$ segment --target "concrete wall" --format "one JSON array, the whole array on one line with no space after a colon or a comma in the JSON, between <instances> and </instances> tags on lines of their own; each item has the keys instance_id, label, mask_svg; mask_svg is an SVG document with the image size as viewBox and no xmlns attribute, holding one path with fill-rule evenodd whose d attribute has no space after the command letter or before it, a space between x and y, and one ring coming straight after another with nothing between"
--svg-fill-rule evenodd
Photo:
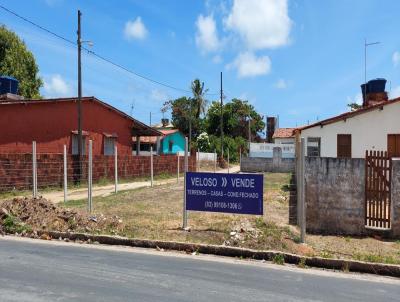
<instances>
[{"instance_id":1,"label":"concrete wall","mask_svg":"<svg viewBox=\"0 0 400 302\"><path fill-rule=\"evenodd\" d=\"M282 158L282 152L280 148L275 148L274 153L272 158L252 157L242 157L241 164L241 171L244 172L294 172L295 168L295 158Z\"/></svg>"},{"instance_id":2,"label":"concrete wall","mask_svg":"<svg viewBox=\"0 0 400 302\"><path fill-rule=\"evenodd\" d=\"M326 158L306 157L305 162L305 181L307 231L314 233L339 234L349 234L360 235L365 233L364 220L365 178L365 159L348 159Z\"/></svg>"},{"instance_id":3,"label":"concrete wall","mask_svg":"<svg viewBox=\"0 0 400 302\"><path fill-rule=\"evenodd\" d=\"M387 134L400 134L400 124L397 119L400 115L400 102L383 106L383 111L378 108L371 111L360 114L345 120L341 120L331 124L325 125L321 128L321 126L316 126L312 128L306 129L301 132L301 137L305 137L307 143L307 137L321 137L321 157L337 157L337 134L352 134L352 158L364 158L366 150L387 151Z\"/></svg>"},{"instance_id":4,"label":"concrete wall","mask_svg":"<svg viewBox=\"0 0 400 302\"><path fill-rule=\"evenodd\" d=\"M392 188L391 229L387 231L376 231L365 227L365 159L348 159L328 158L306 157L305 162L305 170L306 220L307 232L327 234L359 235L378 234L387 237L400 238L400 159L392 159Z\"/></svg>"}]
</instances>

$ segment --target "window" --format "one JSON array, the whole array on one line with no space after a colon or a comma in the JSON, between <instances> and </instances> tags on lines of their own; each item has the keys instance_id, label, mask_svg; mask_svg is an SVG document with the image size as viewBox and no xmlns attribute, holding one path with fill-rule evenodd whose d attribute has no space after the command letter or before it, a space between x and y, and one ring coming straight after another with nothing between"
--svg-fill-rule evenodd
<instances>
[{"instance_id":1,"label":"window","mask_svg":"<svg viewBox=\"0 0 400 302\"><path fill-rule=\"evenodd\" d=\"M351 149L352 139L351 134L338 134L337 137L337 157L342 158L351 158L352 156L352 147Z\"/></svg>"},{"instance_id":2,"label":"window","mask_svg":"<svg viewBox=\"0 0 400 302\"><path fill-rule=\"evenodd\" d=\"M387 149L389 157L400 157L400 134L388 134L388 145Z\"/></svg>"},{"instance_id":3,"label":"window","mask_svg":"<svg viewBox=\"0 0 400 302\"><path fill-rule=\"evenodd\" d=\"M72 155L77 155L79 154L78 149L78 134L72 134ZM86 155L86 136L84 135L82 135L82 155Z\"/></svg>"},{"instance_id":4,"label":"window","mask_svg":"<svg viewBox=\"0 0 400 302\"><path fill-rule=\"evenodd\" d=\"M312 157L320 157L320 145L321 140L320 137L308 137L307 140L307 156Z\"/></svg>"},{"instance_id":5,"label":"window","mask_svg":"<svg viewBox=\"0 0 400 302\"><path fill-rule=\"evenodd\" d=\"M172 152L173 148L173 141L171 140L170 139L168 148L169 152Z\"/></svg>"},{"instance_id":6,"label":"window","mask_svg":"<svg viewBox=\"0 0 400 302\"><path fill-rule=\"evenodd\" d=\"M104 155L114 155L116 140L116 138L114 137L106 137L105 135L104 140Z\"/></svg>"}]
</instances>

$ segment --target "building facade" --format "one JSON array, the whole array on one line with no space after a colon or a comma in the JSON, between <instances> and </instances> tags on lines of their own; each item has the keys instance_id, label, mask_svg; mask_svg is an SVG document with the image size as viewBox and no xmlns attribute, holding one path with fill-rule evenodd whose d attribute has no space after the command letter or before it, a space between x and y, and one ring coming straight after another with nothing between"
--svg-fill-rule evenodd
<instances>
[{"instance_id":1,"label":"building facade","mask_svg":"<svg viewBox=\"0 0 400 302\"><path fill-rule=\"evenodd\" d=\"M62 153L65 144L68 154L78 154L78 108L77 98L67 98L32 100L18 99L11 98L6 95L0 98L0 128L3 132L0 136L0 153L32 153L32 140L37 142L37 153ZM89 140L93 140L93 155L114 155L114 146L117 146L119 155L132 155L132 136L154 135L159 136L159 132L136 120L126 114L94 97L83 97L82 102L82 115L83 153L86 154Z\"/></svg>"}]
</instances>

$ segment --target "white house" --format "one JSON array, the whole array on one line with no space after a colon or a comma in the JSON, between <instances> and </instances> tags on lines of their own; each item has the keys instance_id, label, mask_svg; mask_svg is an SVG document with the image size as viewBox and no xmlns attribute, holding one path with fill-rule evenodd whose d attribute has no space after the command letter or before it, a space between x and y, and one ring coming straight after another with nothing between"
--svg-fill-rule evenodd
<instances>
[{"instance_id":1,"label":"white house","mask_svg":"<svg viewBox=\"0 0 400 302\"><path fill-rule=\"evenodd\" d=\"M279 128L277 129L276 129L273 135L273 140L275 144L294 144L295 142L295 132L296 128Z\"/></svg>"},{"instance_id":2,"label":"white house","mask_svg":"<svg viewBox=\"0 0 400 302\"><path fill-rule=\"evenodd\" d=\"M366 150L387 151L390 156L400 157L400 98L388 100L386 91L367 93L367 97L361 109L345 113L298 129L297 131L297 138L305 138L307 156L338 157L365 158Z\"/></svg>"}]
</instances>

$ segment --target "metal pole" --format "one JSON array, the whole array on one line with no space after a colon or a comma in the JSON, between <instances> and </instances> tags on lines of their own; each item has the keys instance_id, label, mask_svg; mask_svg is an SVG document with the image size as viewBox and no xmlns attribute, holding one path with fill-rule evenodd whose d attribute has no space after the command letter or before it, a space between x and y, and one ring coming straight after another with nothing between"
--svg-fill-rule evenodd
<instances>
[{"instance_id":1,"label":"metal pole","mask_svg":"<svg viewBox=\"0 0 400 302\"><path fill-rule=\"evenodd\" d=\"M186 174L188 170L188 139L189 138L185 137L185 153L184 172L184 194L183 213L183 222L182 227L184 230L187 229L187 220L186 201Z\"/></svg>"},{"instance_id":2,"label":"metal pole","mask_svg":"<svg viewBox=\"0 0 400 302\"><path fill-rule=\"evenodd\" d=\"M300 199L301 201L301 211L300 240L303 243L305 243L306 229L306 214L305 193L305 139L301 137L301 150L300 165L300 169L301 175L300 173L301 193Z\"/></svg>"},{"instance_id":3,"label":"metal pole","mask_svg":"<svg viewBox=\"0 0 400 302\"><path fill-rule=\"evenodd\" d=\"M89 140L89 144L88 163L88 210L91 214L92 210L92 140Z\"/></svg>"},{"instance_id":4,"label":"metal pole","mask_svg":"<svg viewBox=\"0 0 400 302\"><path fill-rule=\"evenodd\" d=\"M83 173L82 172L82 154L83 156L82 147L82 100L81 102L82 94L82 88L81 65L81 46L82 42L81 37L81 16L82 14L80 10L78 10L78 28L77 32L78 60L78 147L79 169L79 181L81 178Z\"/></svg>"},{"instance_id":5,"label":"metal pole","mask_svg":"<svg viewBox=\"0 0 400 302\"><path fill-rule=\"evenodd\" d=\"M67 149L65 144L64 147L63 153L64 157L64 189L64 202L67 202L67 187L68 183L67 178Z\"/></svg>"},{"instance_id":6,"label":"metal pole","mask_svg":"<svg viewBox=\"0 0 400 302\"><path fill-rule=\"evenodd\" d=\"M114 148L114 171L115 189L115 193L119 192L118 191L118 154L117 145L115 145Z\"/></svg>"},{"instance_id":7,"label":"metal pole","mask_svg":"<svg viewBox=\"0 0 400 302\"><path fill-rule=\"evenodd\" d=\"M216 173L217 158L216 148L214 151L214 173Z\"/></svg>"},{"instance_id":8,"label":"metal pole","mask_svg":"<svg viewBox=\"0 0 400 302\"><path fill-rule=\"evenodd\" d=\"M151 183L151 187L153 187L153 148L151 145L150 150L150 169Z\"/></svg>"},{"instance_id":9,"label":"metal pole","mask_svg":"<svg viewBox=\"0 0 400 302\"><path fill-rule=\"evenodd\" d=\"M179 176L180 170L179 172L180 168L180 156L178 151L177 154L177 183L179 183Z\"/></svg>"},{"instance_id":10,"label":"metal pole","mask_svg":"<svg viewBox=\"0 0 400 302\"><path fill-rule=\"evenodd\" d=\"M240 172L241 170L241 162L242 158L241 147L239 150L239 162Z\"/></svg>"},{"instance_id":11,"label":"metal pole","mask_svg":"<svg viewBox=\"0 0 400 302\"><path fill-rule=\"evenodd\" d=\"M221 145L221 157L223 160L223 135L224 137L223 128L223 88L222 75L222 71L220 74L220 127Z\"/></svg>"},{"instance_id":12,"label":"metal pole","mask_svg":"<svg viewBox=\"0 0 400 302\"><path fill-rule=\"evenodd\" d=\"M33 194L33 198L37 199L37 162L36 145L36 141L33 141L32 144L32 176Z\"/></svg>"},{"instance_id":13,"label":"metal pole","mask_svg":"<svg viewBox=\"0 0 400 302\"><path fill-rule=\"evenodd\" d=\"M196 171L199 172L200 168L200 152L198 148L197 152L196 161Z\"/></svg>"},{"instance_id":14,"label":"metal pole","mask_svg":"<svg viewBox=\"0 0 400 302\"><path fill-rule=\"evenodd\" d=\"M230 172L230 165L229 167L230 163L229 151L229 147L227 150L227 157L228 171L228 175Z\"/></svg>"}]
</instances>

